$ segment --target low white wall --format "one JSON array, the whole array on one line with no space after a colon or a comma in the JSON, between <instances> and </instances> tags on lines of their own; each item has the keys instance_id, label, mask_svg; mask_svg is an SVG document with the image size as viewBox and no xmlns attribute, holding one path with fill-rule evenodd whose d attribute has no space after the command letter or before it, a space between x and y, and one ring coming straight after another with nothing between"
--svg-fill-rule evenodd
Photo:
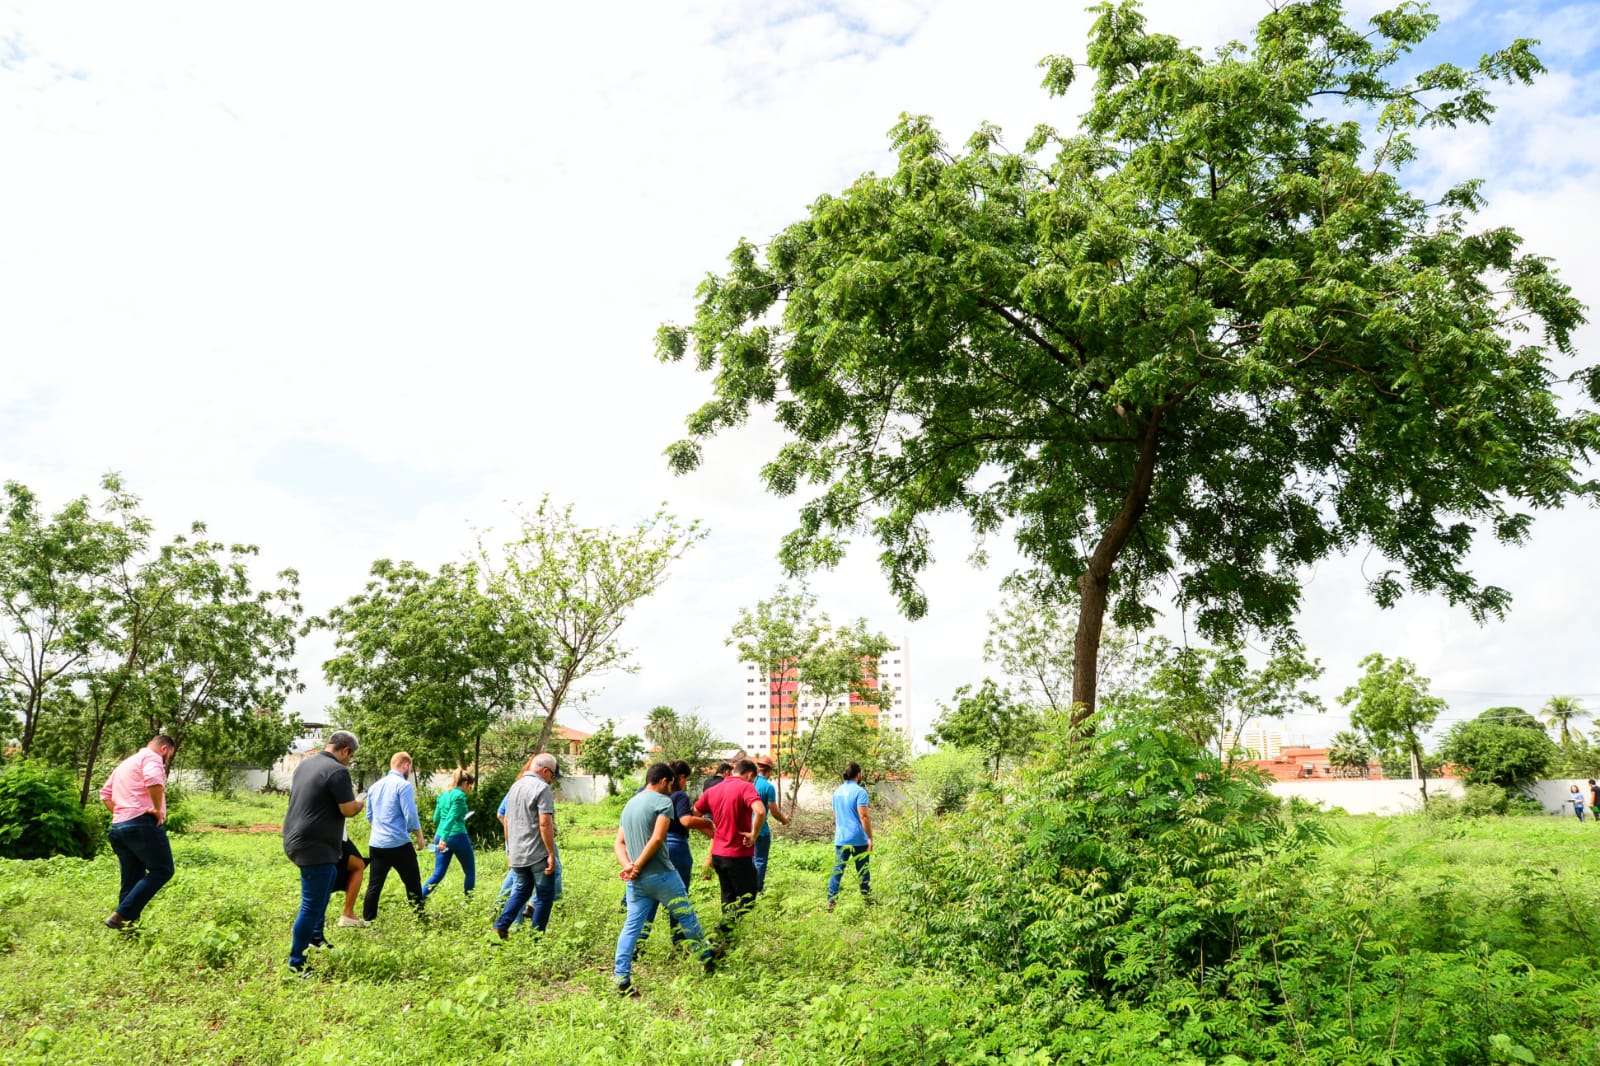
<instances>
[{"instance_id":1,"label":"low white wall","mask_svg":"<svg viewBox=\"0 0 1600 1066\"><path fill-rule=\"evenodd\" d=\"M1274 794L1285 798L1294 796L1329 807L1338 807L1352 814L1373 814L1386 815L1416 813L1422 806L1420 782L1413 780L1349 780L1327 781L1299 780L1273 782L1269 787ZM1552 814L1572 814L1570 786L1576 784L1587 793L1587 782L1575 780L1541 780L1524 790ZM1464 783L1455 779L1429 779L1428 795L1460 798L1464 793Z\"/></svg>"}]
</instances>

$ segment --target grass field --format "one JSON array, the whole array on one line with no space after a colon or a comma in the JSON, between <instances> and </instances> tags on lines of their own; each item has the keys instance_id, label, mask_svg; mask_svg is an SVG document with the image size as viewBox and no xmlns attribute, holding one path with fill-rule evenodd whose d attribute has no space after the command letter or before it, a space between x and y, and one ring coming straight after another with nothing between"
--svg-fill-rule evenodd
<instances>
[{"instance_id":1,"label":"grass field","mask_svg":"<svg viewBox=\"0 0 1600 1066\"><path fill-rule=\"evenodd\" d=\"M316 980L287 980L285 962L300 883L274 832L256 829L281 819L282 799L197 797L193 825L214 826L172 838L178 874L149 907L140 936L122 937L99 924L114 903L118 871L108 852L95 860L0 861L0 1061L64 1063L654 1063L1053 1062L1048 1031L991 1016L991 990L909 964L895 902L896 865L914 860L910 834L882 834L873 862L880 907L869 909L847 891L834 914L823 909L832 849L824 842L777 841L766 894L740 928L739 942L714 978L671 948L661 922L634 972L640 998L619 1000L609 981L621 894L610 849L616 808L563 806L558 815L567 882L546 937L516 936L502 946L488 932L494 894L505 869L503 852L479 854L479 893L466 900L458 867L429 902L426 925L410 916L400 885L391 878L376 927L328 930L334 949L313 955ZM1548 984L1572 1007L1566 1022L1585 1027L1594 997L1600 919L1600 827L1549 817L1456 822L1365 818L1338 819L1320 869L1371 933L1367 943L1405 959L1433 952L1516 952L1528 963L1516 971ZM1110 1038L1070 1061L1202 1062L1141 1033L1178 1033L1186 1021L1127 1017L1128 1047ZM1510 1033L1504 1046L1484 1044L1481 1061L1515 1061L1534 1034ZM1567 1037L1559 1061L1600 1062L1592 1041ZM716 914L715 883L697 882L691 893L703 920ZM1020 1012L1035 1011L1024 995L1007 995ZM1464 989L1452 984L1436 994L1460 998Z\"/></svg>"}]
</instances>

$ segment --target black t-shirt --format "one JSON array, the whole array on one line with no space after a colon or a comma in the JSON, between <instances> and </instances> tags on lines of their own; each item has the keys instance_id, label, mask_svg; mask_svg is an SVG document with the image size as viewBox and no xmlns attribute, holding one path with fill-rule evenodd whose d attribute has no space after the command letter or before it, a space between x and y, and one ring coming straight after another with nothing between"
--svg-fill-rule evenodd
<instances>
[{"instance_id":1,"label":"black t-shirt","mask_svg":"<svg viewBox=\"0 0 1600 1066\"><path fill-rule=\"evenodd\" d=\"M708 777L703 781L700 792L704 793L727 779L721 776L713 775Z\"/></svg>"},{"instance_id":2,"label":"black t-shirt","mask_svg":"<svg viewBox=\"0 0 1600 1066\"><path fill-rule=\"evenodd\" d=\"M340 862L345 819L338 806L353 801L355 796L349 770L325 749L305 758L296 769L292 779L290 799L283 826L283 845L285 853L296 865L305 866Z\"/></svg>"}]
</instances>

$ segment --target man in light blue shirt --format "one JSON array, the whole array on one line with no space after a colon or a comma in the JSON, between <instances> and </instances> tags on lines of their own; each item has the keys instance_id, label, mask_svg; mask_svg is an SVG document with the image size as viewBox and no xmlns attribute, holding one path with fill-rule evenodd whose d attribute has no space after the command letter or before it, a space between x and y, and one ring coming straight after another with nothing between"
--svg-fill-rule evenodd
<instances>
[{"instance_id":1,"label":"man in light blue shirt","mask_svg":"<svg viewBox=\"0 0 1600 1066\"><path fill-rule=\"evenodd\" d=\"M851 761L844 773L844 782L833 792L832 803L836 827L835 837L836 859L828 886L827 909L833 911L846 864L854 858L864 902L871 904L869 863L872 844L872 834L868 793L859 783L860 765Z\"/></svg>"},{"instance_id":2,"label":"man in light blue shirt","mask_svg":"<svg viewBox=\"0 0 1600 1066\"><path fill-rule=\"evenodd\" d=\"M408 898L420 917L424 907L420 870L416 855L425 845L415 800L415 789L408 777L412 768L412 760L408 753L398 752L391 759L391 771L370 788L367 795L366 816L371 824L368 885L363 902L363 919L368 922L376 920L381 890L391 868L398 873L405 887Z\"/></svg>"}]
</instances>

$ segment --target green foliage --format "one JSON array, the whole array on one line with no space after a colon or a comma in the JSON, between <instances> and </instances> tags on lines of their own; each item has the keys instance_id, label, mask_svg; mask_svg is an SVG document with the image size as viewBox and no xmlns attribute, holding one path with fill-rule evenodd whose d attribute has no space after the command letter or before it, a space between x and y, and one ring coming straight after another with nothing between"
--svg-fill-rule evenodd
<instances>
[{"instance_id":1,"label":"green foliage","mask_svg":"<svg viewBox=\"0 0 1600 1066\"><path fill-rule=\"evenodd\" d=\"M1262 937L1281 923L1295 874L1324 835L1316 820L1287 816L1256 774L1234 770L1159 718L1128 708L1106 715L1089 737L1056 718L1042 759L1004 799L947 819L917 845L920 861L906 873L907 919L916 931L919 958L969 971L1043 969L1136 1002L1166 981L1213 981L1239 953L1257 950Z\"/></svg>"},{"instance_id":2,"label":"green foliage","mask_svg":"<svg viewBox=\"0 0 1600 1066\"><path fill-rule=\"evenodd\" d=\"M1227 761L1244 754L1235 741L1243 729L1257 717L1281 718L1297 711L1322 710L1321 700L1303 686L1322 676L1323 669L1317 660L1306 660L1303 649L1293 641L1282 642L1260 669L1252 670L1241 645L1215 649L1193 646L1177 646L1159 635L1148 642L1140 661L1149 678L1146 692L1165 720L1183 729L1199 744L1212 746Z\"/></svg>"},{"instance_id":3,"label":"green foliage","mask_svg":"<svg viewBox=\"0 0 1600 1066\"><path fill-rule=\"evenodd\" d=\"M1012 528L1034 587L1080 613L1073 700L1092 710L1103 619L1144 627L1170 588L1206 639L1231 644L1250 630L1292 630L1305 566L1366 543L1386 561L1370 591L1386 607L1408 590L1439 593L1477 618L1502 615L1510 594L1474 578L1467 561L1479 529L1509 544L1525 540L1533 511L1597 493L1585 460L1600 447L1596 416L1565 410L1551 353L1569 356L1584 310L1544 257L1526 251L1510 228L1473 228L1483 201L1476 181L1426 197L1401 181L1424 129L1432 143L1457 124L1487 124L1493 82L1527 83L1544 70L1523 40L1468 65L1410 63L1438 20L1407 7L1351 28L1338 0L1309 0L1268 9L1251 40L1208 57L1150 29L1135 3L1099 4L1086 55L1094 77L1088 113L1070 134L1042 124L1016 153L987 125L956 147L920 115L904 115L891 133L898 167L812 201L807 215L761 245L741 241L724 272L701 283L693 325L660 328L656 354L715 374L710 399L687 418L687 437L666 449L672 470L698 467L705 440L769 407L787 439L761 471L768 491L786 497L814 487L780 553L792 573L836 564L852 534L872 532L892 591L913 619L928 608L917 578L932 557L930 517L963 512L978 538ZM1077 67L1053 57L1045 84L1054 96L1068 91Z\"/></svg>"},{"instance_id":4,"label":"green foliage","mask_svg":"<svg viewBox=\"0 0 1600 1066\"><path fill-rule=\"evenodd\" d=\"M921 813L939 816L963 810L972 796L987 785L985 753L956 747L947 747L918 758L912 766L908 794L914 808Z\"/></svg>"},{"instance_id":5,"label":"green foliage","mask_svg":"<svg viewBox=\"0 0 1600 1066\"><path fill-rule=\"evenodd\" d=\"M1334 735L1329 751L1329 764L1346 776L1368 777L1373 753L1371 746L1354 730L1342 730Z\"/></svg>"},{"instance_id":6,"label":"green foliage","mask_svg":"<svg viewBox=\"0 0 1600 1066\"><path fill-rule=\"evenodd\" d=\"M1550 698L1542 709L1541 716L1544 721L1559 728L1562 747L1566 747L1570 743L1572 723L1579 719L1588 717L1588 711L1583 708L1581 700L1573 696L1563 696L1558 695Z\"/></svg>"},{"instance_id":7,"label":"green foliage","mask_svg":"<svg viewBox=\"0 0 1600 1066\"><path fill-rule=\"evenodd\" d=\"M711 725L695 713L681 715L670 707L658 706L650 712L645 730L645 740L657 750L655 757L663 761L686 761L696 773L713 766L717 761L716 752L729 745L724 741L719 740Z\"/></svg>"},{"instance_id":8,"label":"green foliage","mask_svg":"<svg viewBox=\"0 0 1600 1066\"><path fill-rule=\"evenodd\" d=\"M557 714L565 706L581 706L588 698L587 679L614 670L632 672L631 651L619 641L619 632L633 606L662 587L672 565L707 535L697 521L684 525L663 509L623 530L581 526L571 505L559 508L547 496L531 511L518 514L519 534L496 551L479 542L479 561L496 595L505 598L521 616L534 620L547 654L521 659L516 674L517 688L543 718L535 751L547 751Z\"/></svg>"},{"instance_id":9,"label":"green foliage","mask_svg":"<svg viewBox=\"0 0 1600 1066\"><path fill-rule=\"evenodd\" d=\"M618 780L639 769L644 760L645 750L643 740L634 734L620 735L616 733L614 720L608 718L584 743L579 759L579 766L590 774L606 776L608 784L608 794L616 795L618 791Z\"/></svg>"},{"instance_id":10,"label":"green foliage","mask_svg":"<svg viewBox=\"0 0 1600 1066\"><path fill-rule=\"evenodd\" d=\"M97 851L102 832L78 801L76 788L69 775L31 760L21 760L9 764L0 775L0 857L19 859L41 859L56 855L90 858Z\"/></svg>"},{"instance_id":11,"label":"green foliage","mask_svg":"<svg viewBox=\"0 0 1600 1066\"><path fill-rule=\"evenodd\" d=\"M1031 751L1044 723L1044 714L1015 700L1009 689L1000 689L993 680L986 678L974 693L970 685L959 686L954 693L954 707L939 703L941 713L927 738L930 743L959 747L982 753L991 765L993 775L998 778L1003 760L1020 760Z\"/></svg>"},{"instance_id":12,"label":"green foliage","mask_svg":"<svg viewBox=\"0 0 1600 1066\"><path fill-rule=\"evenodd\" d=\"M516 672L544 654L535 621L514 603L485 585L476 565L443 565L435 575L406 562L376 561L365 590L311 624L333 632L338 653L324 664L324 675L339 692L334 711L341 724L354 729L363 743L356 756L359 768L383 771L393 751L410 751L420 768L467 765L476 739L520 701Z\"/></svg>"},{"instance_id":13,"label":"green foliage","mask_svg":"<svg viewBox=\"0 0 1600 1066\"><path fill-rule=\"evenodd\" d=\"M861 713L843 711L829 715L800 737L797 748L809 750L809 767L814 779L821 781L840 779L845 767L852 761L860 764L864 784L905 773L910 764L909 745L903 731L884 725L876 724ZM796 769L792 762L786 767L792 775Z\"/></svg>"},{"instance_id":14,"label":"green foliage","mask_svg":"<svg viewBox=\"0 0 1600 1066\"><path fill-rule=\"evenodd\" d=\"M1524 712L1514 708L1491 708L1472 720L1455 724L1447 733L1438 753L1442 759L1455 765L1469 785L1493 785L1504 791L1515 791L1543 776L1557 758L1559 750L1540 725Z\"/></svg>"},{"instance_id":15,"label":"green foliage","mask_svg":"<svg viewBox=\"0 0 1600 1066\"><path fill-rule=\"evenodd\" d=\"M1007 580L1007 592L998 610L989 613L989 629L984 646L984 660L995 665L1015 684L1022 701L1063 714L1071 709L1077 627L1070 614L1055 604L1044 602L1021 581ZM1102 632L1097 663L1096 690L1108 694L1121 694L1131 682L1136 662L1133 639L1114 626Z\"/></svg>"},{"instance_id":16,"label":"green foliage","mask_svg":"<svg viewBox=\"0 0 1600 1066\"><path fill-rule=\"evenodd\" d=\"M1442 699L1428 695L1428 681L1417 674L1414 665L1404 658L1389 660L1375 652L1362 659L1364 674L1355 685L1346 688L1339 698L1340 704L1349 708L1352 725L1363 732L1384 755L1383 769L1387 777L1410 777L1419 768L1425 783L1428 768L1419 737L1433 722L1446 705ZM1402 773L1390 772L1394 752L1402 753L1413 767Z\"/></svg>"}]
</instances>

